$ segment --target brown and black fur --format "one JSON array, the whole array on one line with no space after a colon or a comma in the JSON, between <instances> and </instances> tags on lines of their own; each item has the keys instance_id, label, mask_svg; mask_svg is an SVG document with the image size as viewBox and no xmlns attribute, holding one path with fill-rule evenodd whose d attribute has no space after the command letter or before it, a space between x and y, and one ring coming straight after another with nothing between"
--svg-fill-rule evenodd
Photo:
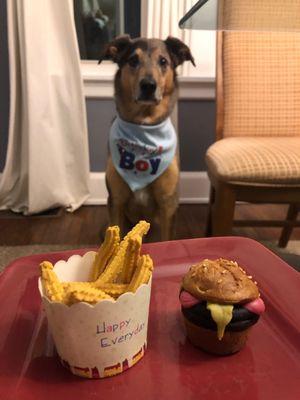
<instances>
[{"instance_id":1,"label":"brown and black fur","mask_svg":"<svg viewBox=\"0 0 300 400\"><path fill-rule=\"evenodd\" d=\"M186 61L191 61L194 65L194 60L188 47L178 39L169 37L164 41L157 39L147 39L139 38L132 41L129 36L122 36L109 43L100 61L104 59L109 59L118 64L118 70L116 74L114 83L116 108L121 119L131 123L146 125L157 125L170 115L177 100L177 91L178 87L176 75L176 67ZM178 198L177 194L179 177L179 161L177 153L169 167L153 182L146 187L133 193L115 169L110 156L108 160L106 174L106 183L109 195L108 200L110 223L119 225L123 234L127 231L128 222L132 224L141 219L146 219L152 223L156 222L160 227L160 234L161 240L168 240L172 238L175 213L178 206Z\"/></svg>"}]
</instances>

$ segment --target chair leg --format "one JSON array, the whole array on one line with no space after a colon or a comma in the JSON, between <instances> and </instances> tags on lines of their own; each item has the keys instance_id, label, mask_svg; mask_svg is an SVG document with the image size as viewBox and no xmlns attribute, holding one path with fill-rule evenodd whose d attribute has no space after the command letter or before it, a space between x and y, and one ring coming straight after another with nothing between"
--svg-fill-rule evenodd
<instances>
[{"instance_id":1,"label":"chair leg","mask_svg":"<svg viewBox=\"0 0 300 400\"><path fill-rule=\"evenodd\" d=\"M211 184L210 191L208 207L208 211L206 223L205 236L208 237L212 236L212 207L214 202L215 196L215 190L213 186Z\"/></svg>"},{"instance_id":2,"label":"chair leg","mask_svg":"<svg viewBox=\"0 0 300 400\"><path fill-rule=\"evenodd\" d=\"M220 185L215 191L215 197L214 202L212 206L211 212L212 212L211 216L212 226L212 236L221 236L230 235L232 232L235 204L235 192L227 185Z\"/></svg>"},{"instance_id":3,"label":"chair leg","mask_svg":"<svg viewBox=\"0 0 300 400\"><path fill-rule=\"evenodd\" d=\"M289 207L286 219L286 224L282 230L282 231L278 244L279 247L286 247L291 235L293 228L293 222L295 222L297 218L297 215L299 211L299 204L290 204Z\"/></svg>"}]
</instances>

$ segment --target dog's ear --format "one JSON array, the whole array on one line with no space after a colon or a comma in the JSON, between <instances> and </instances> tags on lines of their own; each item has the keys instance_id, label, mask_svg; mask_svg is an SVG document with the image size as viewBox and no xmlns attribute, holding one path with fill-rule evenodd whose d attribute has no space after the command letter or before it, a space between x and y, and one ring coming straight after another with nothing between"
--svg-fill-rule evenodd
<instances>
[{"instance_id":1,"label":"dog's ear","mask_svg":"<svg viewBox=\"0 0 300 400\"><path fill-rule=\"evenodd\" d=\"M175 68L179 65L186 61L191 61L194 66L195 66L195 62L193 57L188 46L186 45L180 40L176 38L170 36L164 41L167 47L169 53L173 62Z\"/></svg>"},{"instance_id":2,"label":"dog's ear","mask_svg":"<svg viewBox=\"0 0 300 400\"><path fill-rule=\"evenodd\" d=\"M112 41L106 45L103 52L100 56L100 58L98 64L99 64L104 60L111 60L119 65L121 61L123 56L124 56L131 45L132 41L129 35L123 35L117 37Z\"/></svg>"}]
</instances>

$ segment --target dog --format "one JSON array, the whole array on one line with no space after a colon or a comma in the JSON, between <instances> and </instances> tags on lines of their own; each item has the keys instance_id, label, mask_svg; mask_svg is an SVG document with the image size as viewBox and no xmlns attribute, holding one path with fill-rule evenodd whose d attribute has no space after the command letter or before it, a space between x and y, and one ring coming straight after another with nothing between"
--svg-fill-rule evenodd
<instances>
[{"instance_id":1,"label":"dog","mask_svg":"<svg viewBox=\"0 0 300 400\"><path fill-rule=\"evenodd\" d=\"M176 68L186 61L191 61L195 65L194 59L189 48L180 39L169 37L165 40L140 38L132 39L128 35L118 37L109 43L100 58L99 63L104 59L113 61L119 66L114 79L115 100L118 117L112 123L109 141L109 153L106 171L106 184L108 192L108 201L109 221L111 225L119 225L122 235L126 232L129 224L133 224L142 218L160 226L160 240L169 240L173 238L174 232L174 221L178 203L179 162L177 141L177 137L170 119L170 115L177 100L178 86Z\"/></svg>"}]
</instances>

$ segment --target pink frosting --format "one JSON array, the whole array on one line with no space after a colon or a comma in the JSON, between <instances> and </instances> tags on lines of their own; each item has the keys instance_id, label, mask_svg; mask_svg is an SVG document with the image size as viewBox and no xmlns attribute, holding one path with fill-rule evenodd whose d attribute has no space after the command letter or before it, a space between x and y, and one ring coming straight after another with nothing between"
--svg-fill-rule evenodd
<instances>
[{"instance_id":1,"label":"pink frosting","mask_svg":"<svg viewBox=\"0 0 300 400\"><path fill-rule=\"evenodd\" d=\"M249 311L259 315L263 313L265 310L265 305L262 299L260 298L259 298L243 305L243 307L244 307L249 310ZM185 308L189 308L200 302L200 300L196 298L189 293L183 290L180 295L179 299L182 307Z\"/></svg>"},{"instance_id":2,"label":"pink frosting","mask_svg":"<svg viewBox=\"0 0 300 400\"><path fill-rule=\"evenodd\" d=\"M200 302L199 299L196 298L189 293L183 290L180 295L179 300L180 298L180 302L183 308L189 308Z\"/></svg>"},{"instance_id":3,"label":"pink frosting","mask_svg":"<svg viewBox=\"0 0 300 400\"><path fill-rule=\"evenodd\" d=\"M244 307L251 312L252 312L259 315L263 313L265 310L265 305L262 299L260 298L258 298L248 303L243 305L243 307Z\"/></svg>"}]
</instances>

